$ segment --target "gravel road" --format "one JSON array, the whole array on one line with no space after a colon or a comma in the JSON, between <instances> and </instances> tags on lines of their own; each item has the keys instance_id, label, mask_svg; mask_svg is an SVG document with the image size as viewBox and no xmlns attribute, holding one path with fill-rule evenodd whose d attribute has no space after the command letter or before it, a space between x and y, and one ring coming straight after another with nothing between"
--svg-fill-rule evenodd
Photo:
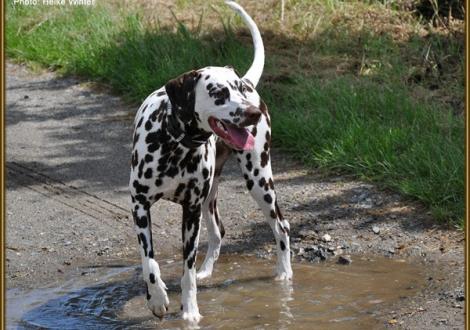
<instances>
[{"instance_id":1,"label":"gravel road","mask_svg":"<svg viewBox=\"0 0 470 330\"><path fill-rule=\"evenodd\" d=\"M137 244L128 210L127 182L130 162L131 126L136 107L75 78L61 78L50 72L32 72L20 65L7 62L7 240L7 289L24 289L50 286L81 275L84 266L97 265L124 264L138 259ZM436 225L423 207L396 194L373 185L344 176L326 177L306 168L285 154L275 149L273 155L273 171L280 204L291 224L293 254L295 260L315 262L342 256L344 264L362 255L380 255L425 264L426 285L416 297L405 297L382 316L384 327L411 329L463 329L464 315L464 259L463 254L464 236L461 231ZM219 194L219 208L227 233L222 248L222 253L240 252L269 258L274 252L273 237L259 210L247 192L236 163L232 160L225 167ZM163 201L152 209L154 238L157 256L177 255L181 252L180 233L180 207ZM206 235L203 229L201 251L205 250Z\"/></svg>"}]
</instances>

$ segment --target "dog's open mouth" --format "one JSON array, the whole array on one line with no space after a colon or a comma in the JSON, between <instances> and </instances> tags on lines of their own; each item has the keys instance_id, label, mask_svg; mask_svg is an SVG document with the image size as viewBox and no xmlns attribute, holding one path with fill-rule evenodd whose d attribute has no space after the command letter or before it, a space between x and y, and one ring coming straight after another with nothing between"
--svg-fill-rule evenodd
<instances>
[{"instance_id":1,"label":"dog's open mouth","mask_svg":"<svg viewBox=\"0 0 470 330\"><path fill-rule=\"evenodd\" d=\"M226 143L238 150L252 150L254 146L255 140L252 134L245 128L236 126L231 124L225 123L211 116L208 121L210 126L216 135L223 139Z\"/></svg>"}]
</instances>

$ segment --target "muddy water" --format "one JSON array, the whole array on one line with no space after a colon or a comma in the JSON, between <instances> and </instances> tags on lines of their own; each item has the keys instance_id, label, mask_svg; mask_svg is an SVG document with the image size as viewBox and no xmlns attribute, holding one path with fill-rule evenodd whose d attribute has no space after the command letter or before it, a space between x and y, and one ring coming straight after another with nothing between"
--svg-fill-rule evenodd
<instances>
[{"instance_id":1,"label":"muddy water","mask_svg":"<svg viewBox=\"0 0 470 330\"><path fill-rule=\"evenodd\" d=\"M294 279L291 285L275 282L271 273L275 262L246 256L221 256L212 279L200 281L198 299L201 313L204 317L198 327L202 329L364 329L384 328L377 318L391 304L405 297L414 295L423 285L422 270L419 266L402 261L382 258L355 258L351 265L345 266L332 263L314 264L294 264ZM163 278L169 288L170 306L169 314L161 321L154 318L146 308L140 268L136 266L89 269L87 274L58 287L24 292L13 290L8 291L7 309L8 329L50 328L63 329L186 329L193 328L181 320L179 311L180 301L179 283L181 272L181 263L167 260L161 263Z\"/></svg>"}]
</instances>

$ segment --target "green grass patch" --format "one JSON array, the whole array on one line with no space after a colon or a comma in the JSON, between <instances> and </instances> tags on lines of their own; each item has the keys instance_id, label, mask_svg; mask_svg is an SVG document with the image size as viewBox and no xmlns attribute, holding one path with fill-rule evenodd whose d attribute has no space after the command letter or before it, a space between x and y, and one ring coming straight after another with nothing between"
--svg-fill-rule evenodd
<instances>
[{"instance_id":1,"label":"green grass patch","mask_svg":"<svg viewBox=\"0 0 470 330\"><path fill-rule=\"evenodd\" d=\"M377 85L363 80L348 78L340 78L327 83L299 78L297 84L271 86L262 90L262 94L273 109L273 134L276 144L294 153L308 164L332 171L352 173L364 179L374 181L422 201L430 207L436 219L462 221L464 206L464 155L463 151L464 139L464 126L461 120L455 117L449 112L426 105L414 103L403 89L397 87Z\"/></svg>"},{"instance_id":2,"label":"green grass patch","mask_svg":"<svg viewBox=\"0 0 470 330\"><path fill-rule=\"evenodd\" d=\"M261 82L260 93L272 111L274 143L295 154L310 166L319 167L327 170L351 173L363 179L377 182L421 201L431 209L436 219L463 225L464 203L464 130L462 118L452 115L450 109L430 102L416 101L399 77L409 70L400 58L401 46L388 37L365 33L347 38L331 38L338 32L326 30L316 38L330 39L331 43L315 41L297 57L298 67L288 77L278 74L286 60L285 49L268 57L265 77L271 78ZM95 7L60 8L13 6L11 1L7 4L6 47L7 57L55 69L64 74L71 74L107 84L129 100L138 102L170 79L189 70L210 65L232 65L243 73L252 61L251 43L242 43L228 27L202 35L198 29L191 31L181 23L174 21L175 30L143 23L140 16L133 12L112 10L103 4ZM346 74L341 76L315 76L310 69L303 73L303 65L314 65L313 57L319 54L349 58L360 58L358 66L359 75ZM423 44L412 38L412 49L420 49ZM353 45L362 40L360 47Z\"/></svg>"}]
</instances>

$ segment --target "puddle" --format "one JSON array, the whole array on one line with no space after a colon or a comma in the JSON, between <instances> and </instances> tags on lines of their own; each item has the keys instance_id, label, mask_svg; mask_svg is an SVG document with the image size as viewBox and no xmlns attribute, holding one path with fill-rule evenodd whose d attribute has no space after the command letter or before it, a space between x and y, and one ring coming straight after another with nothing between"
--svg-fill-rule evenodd
<instances>
[{"instance_id":1,"label":"puddle","mask_svg":"<svg viewBox=\"0 0 470 330\"><path fill-rule=\"evenodd\" d=\"M271 275L275 262L251 257L233 256L221 256L212 279L200 281L198 296L200 311L204 317L198 327L203 329L312 329L361 329L383 328L376 318L390 304L402 298L414 295L423 284L422 270L419 266L401 261L383 258L361 259L357 256L351 265L345 266L332 263L312 264L293 263L294 280L290 286L276 282ZM179 318L181 262L168 263L162 262L161 267L164 280L169 288L170 308L169 314L161 321L154 318L145 306L144 289L140 268L136 266L91 269L89 274L56 288L42 289L27 292L15 290L8 290L7 309L7 329L185 329L189 326Z\"/></svg>"}]
</instances>

